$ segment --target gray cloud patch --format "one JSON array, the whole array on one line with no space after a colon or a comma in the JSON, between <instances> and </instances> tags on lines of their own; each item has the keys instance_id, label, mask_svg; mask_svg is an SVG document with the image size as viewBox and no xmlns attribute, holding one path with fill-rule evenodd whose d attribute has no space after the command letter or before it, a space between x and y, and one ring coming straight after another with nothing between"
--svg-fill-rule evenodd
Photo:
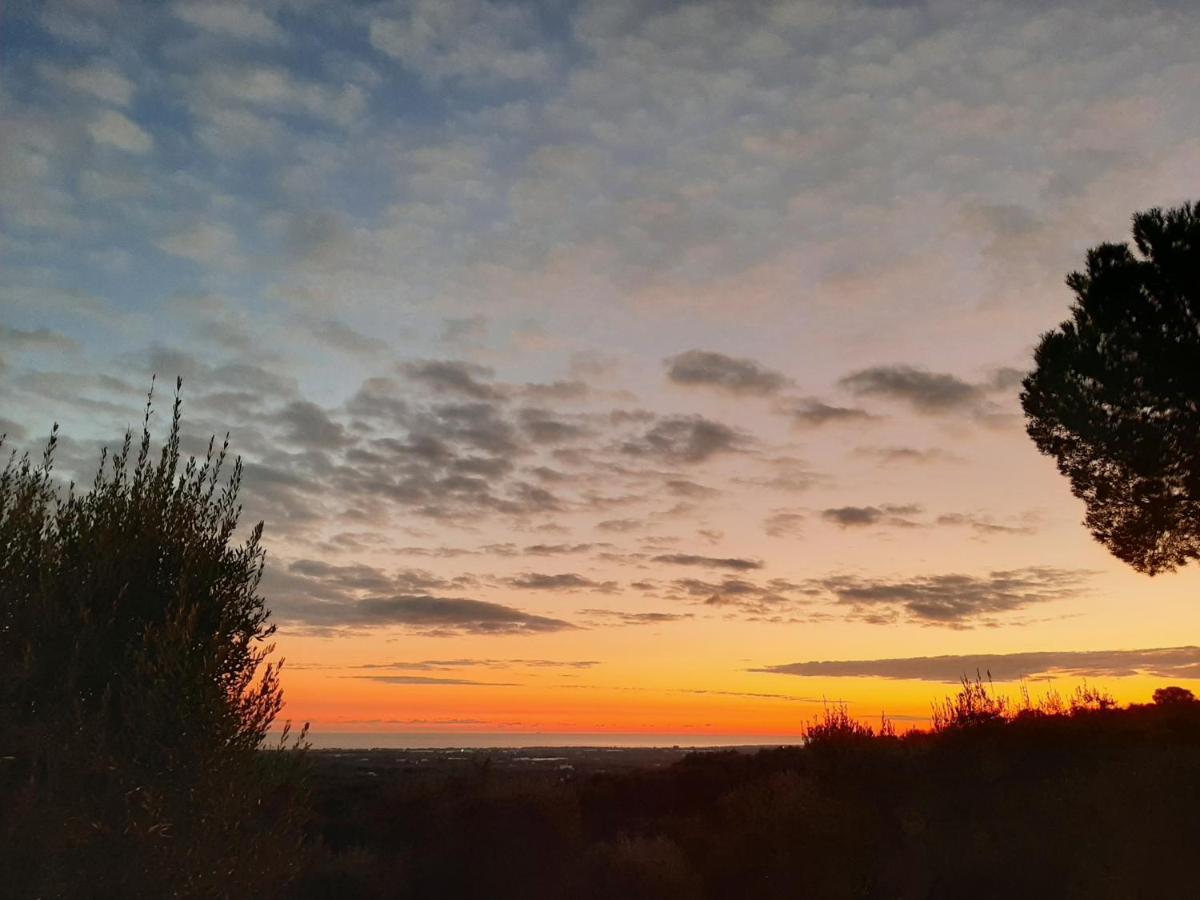
<instances>
[{"instance_id":1,"label":"gray cloud patch","mask_svg":"<svg viewBox=\"0 0 1200 900\"><path fill-rule=\"evenodd\" d=\"M723 558L689 554L663 554L653 558L653 562L658 562L676 565L695 566L742 571L761 569L763 565L762 561L743 558Z\"/></svg>"},{"instance_id":2,"label":"gray cloud patch","mask_svg":"<svg viewBox=\"0 0 1200 900\"><path fill-rule=\"evenodd\" d=\"M402 626L419 629L430 634L515 634L552 632L574 629L573 625L562 620L536 615L502 604L466 598L419 595L397 595L385 597L372 596L354 600L332 602L308 599L290 599L275 607L280 620L317 628L360 628Z\"/></svg>"},{"instance_id":3,"label":"gray cloud patch","mask_svg":"<svg viewBox=\"0 0 1200 900\"><path fill-rule=\"evenodd\" d=\"M499 389L479 379L490 379L494 373L488 368L463 362L442 360L427 360L402 365L401 369L410 379L420 382L439 392L458 394L476 400L491 400L500 398Z\"/></svg>"},{"instance_id":4,"label":"gray cloud patch","mask_svg":"<svg viewBox=\"0 0 1200 900\"><path fill-rule=\"evenodd\" d=\"M917 524L903 517L921 512L920 507L913 505L885 505L879 506L850 506L826 509L821 512L822 518L844 528L883 525L890 525L904 527L913 527Z\"/></svg>"},{"instance_id":5,"label":"gray cloud patch","mask_svg":"<svg viewBox=\"0 0 1200 900\"><path fill-rule=\"evenodd\" d=\"M998 523L986 518L970 514L956 513L950 513L937 516L935 523L940 526L963 527L969 528L980 534L1001 534L1030 535L1035 533L1036 529L1029 524L1011 525Z\"/></svg>"},{"instance_id":6,"label":"gray cloud patch","mask_svg":"<svg viewBox=\"0 0 1200 900\"><path fill-rule=\"evenodd\" d=\"M446 686L521 686L517 683L505 682L486 682L467 679L410 675L354 675L342 677L361 679L390 684L409 685Z\"/></svg>"},{"instance_id":7,"label":"gray cloud patch","mask_svg":"<svg viewBox=\"0 0 1200 900\"><path fill-rule=\"evenodd\" d=\"M58 332L45 328L26 330L0 325L0 347L17 351L44 351L60 353L69 353L78 350L78 344L72 339Z\"/></svg>"},{"instance_id":8,"label":"gray cloud patch","mask_svg":"<svg viewBox=\"0 0 1200 900\"><path fill-rule=\"evenodd\" d=\"M939 448L916 448L904 446L890 446L886 447L859 447L854 450L855 455L876 460L881 465L909 464L962 463L962 458Z\"/></svg>"},{"instance_id":9,"label":"gray cloud patch","mask_svg":"<svg viewBox=\"0 0 1200 900\"><path fill-rule=\"evenodd\" d=\"M834 424L842 424L856 422L867 422L880 418L863 409L855 407L847 407L832 405L814 398L805 398L781 403L777 407L777 411L790 418L797 427L819 427Z\"/></svg>"},{"instance_id":10,"label":"gray cloud patch","mask_svg":"<svg viewBox=\"0 0 1200 900\"><path fill-rule=\"evenodd\" d=\"M1200 646L1183 647L1130 650L1027 652L1006 654L955 655L864 660L814 661L768 666L751 671L814 677L875 677L953 683L965 676L972 677L977 673L989 673L996 681L1015 681L1032 678L1069 677L1092 678L1121 677L1138 674L1171 679L1200 679Z\"/></svg>"},{"instance_id":11,"label":"gray cloud patch","mask_svg":"<svg viewBox=\"0 0 1200 900\"><path fill-rule=\"evenodd\" d=\"M507 584L516 588L532 590L574 590L585 589L607 592L616 591L617 585L613 581L599 582L575 573L546 574L540 573L526 573L506 580Z\"/></svg>"},{"instance_id":12,"label":"gray cloud patch","mask_svg":"<svg viewBox=\"0 0 1200 900\"><path fill-rule=\"evenodd\" d=\"M395 669L415 671L440 671L450 669L477 668L506 668L515 667L586 669L599 665L598 661L590 660L508 659L472 658L459 658L455 659L442 659L361 664L347 667L328 666L327 668L372 669Z\"/></svg>"},{"instance_id":13,"label":"gray cloud patch","mask_svg":"<svg viewBox=\"0 0 1200 900\"><path fill-rule=\"evenodd\" d=\"M776 393L791 382L786 377L749 359L734 357L712 351L690 350L665 360L668 379L678 385L712 387L736 394L762 396Z\"/></svg>"},{"instance_id":14,"label":"gray cloud patch","mask_svg":"<svg viewBox=\"0 0 1200 900\"><path fill-rule=\"evenodd\" d=\"M277 418L287 429L286 438L298 446L330 449L342 446L346 443L347 437L343 426L332 419L327 412L317 405L307 401L299 400L290 403L279 413Z\"/></svg>"},{"instance_id":15,"label":"gray cloud patch","mask_svg":"<svg viewBox=\"0 0 1200 900\"><path fill-rule=\"evenodd\" d=\"M296 560L285 569L270 565L264 574L262 588L277 619L286 624L316 630L404 627L435 635L540 633L567 630L576 627L566 621L530 613L510 606L476 599L430 594L429 590L453 589L473 580L467 577L445 580L419 570L404 570L392 576L366 565L334 565L315 560Z\"/></svg>"},{"instance_id":16,"label":"gray cloud patch","mask_svg":"<svg viewBox=\"0 0 1200 900\"><path fill-rule=\"evenodd\" d=\"M693 618L693 614L689 613L645 612L629 612L617 610L601 609L581 609L578 614L597 621L597 624L620 625L650 625L665 624Z\"/></svg>"},{"instance_id":17,"label":"gray cloud patch","mask_svg":"<svg viewBox=\"0 0 1200 900\"><path fill-rule=\"evenodd\" d=\"M387 343L379 339L366 336L337 319L325 318L298 317L297 320L316 342L351 356L381 353L387 348Z\"/></svg>"},{"instance_id":18,"label":"gray cloud patch","mask_svg":"<svg viewBox=\"0 0 1200 900\"><path fill-rule=\"evenodd\" d=\"M717 582L693 578L674 579L667 588L666 596L672 599L701 604L708 607L726 608L744 613L753 618L776 617L793 612L798 607L807 604L811 589L779 578L772 579L762 584L743 578L728 576Z\"/></svg>"},{"instance_id":19,"label":"gray cloud patch","mask_svg":"<svg viewBox=\"0 0 1200 900\"><path fill-rule=\"evenodd\" d=\"M764 530L769 536L778 538L795 536L799 534L806 517L803 513L785 510L774 512L767 516L763 523Z\"/></svg>"},{"instance_id":20,"label":"gray cloud patch","mask_svg":"<svg viewBox=\"0 0 1200 900\"><path fill-rule=\"evenodd\" d=\"M1003 412L990 398L994 395L1012 394L1023 375L1017 369L999 368L981 382L970 382L948 373L931 372L925 369L906 365L886 365L867 368L853 372L840 379L839 384L858 396L877 396L908 403L915 412L928 415L967 414L984 424L1003 425L1013 417Z\"/></svg>"},{"instance_id":21,"label":"gray cloud patch","mask_svg":"<svg viewBox=\"0 0 1200 900\"><path fill-rule=\"evenodd\" d=\"M995 616L1078 596L1091 572L1037 566L1012 570L994 571L982 576L951 574L917 576L909 579L866 578L857 576L834 576L809 582L812 586L828 593L841 605L855 609L865 621L882 624L905 618L918 623L954 627L968 627L993 621Z\"/></svg>"},{"instance_id":22,"label":"gray cloud patch","mask_svg":"<svg viewBox=\"0 0 1200 900\"><path fill-rule=\"evenodd\" d=\"M629 455L653 457L670 464L694 464L703 462L719 454L741 452L750 444L747 435L726 425L697 415L667 417L658 422L636 439L625 443L621 449Z\"/></svg>"},{"instance_id":23,"label":"gray cloud patch","mask_svg":"<svg viewBox=\"0 0 1200 900\"><path fill-rule=\"evenodd\" d=\"M983 397L982 389L953 375L933 372L906 365L893 365L868 368L854 372L842 378L839 383L855 394L881 396L908 402L916 411L928 414L939 414L970 408Z\"/></svg>"}]
</instances>

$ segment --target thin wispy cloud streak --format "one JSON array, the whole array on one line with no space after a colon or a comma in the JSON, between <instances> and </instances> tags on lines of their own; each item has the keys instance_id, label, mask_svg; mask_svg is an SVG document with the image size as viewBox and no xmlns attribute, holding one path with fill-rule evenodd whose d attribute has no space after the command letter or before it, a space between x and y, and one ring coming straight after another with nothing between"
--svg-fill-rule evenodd
<instances>
[{"instance_id":1,"label":"thin wispy cloud streak","mask_svg":"<svg viewBox=\"0 0 1200 900\"><path fill-rule=\"evenodd\" d=\"M800 662L768 666L751 670L757 672L813 677L873 677L953 683L982 674L997 681L1017 681L1031 679L1110 679L1142 674L1168 679L1193 679L1200 675L1200 648L1193 646L1122 650L1030 652L1001 654L954 655L885 659L839 660Z\"/></svg>"}]
</instances>

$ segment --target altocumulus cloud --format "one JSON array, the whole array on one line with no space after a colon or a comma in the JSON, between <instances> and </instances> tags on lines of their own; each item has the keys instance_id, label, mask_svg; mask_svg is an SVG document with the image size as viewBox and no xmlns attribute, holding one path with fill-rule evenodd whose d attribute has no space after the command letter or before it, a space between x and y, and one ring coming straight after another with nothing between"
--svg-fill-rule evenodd
<instances>
[{"instance_id":1,"label":"altocumulus cloud","mask_svg":"<svg viewBox=\"0 0 1200 900\"><path fill-rule=\"evenodd\" d=\"M1067 570L1048 567L1028 567L1020 569L994 571L982 576L955 574L923 575L900 579L834 576L807 582L812 589L826 592L841 606L852 608L863 620L883 624L905 619L921 624L964 627L992 622L995 616L1078 596L1091 573L1083 570Z\"/></svg>"},{"instance_id":2,"label":"altocumulus cloud","mask_svg":"<svg viewBox=\"0 0 1200 900\"><path fill-rule=\"evenodd\" d=\"M884 365L857 370L840 379L839 384L858 396L877 396L908 403L918 414L941 415L965 412L985 416L995 412L987 405L990 395L1009 393L1014 385L1015 369L997 369L989 379L978 383L970 382L948 373L933 372L908 365Z\"/></svg>"},{"instance_id":3,"label":"altocumulus cloud","mask_svg":"<svg viewBox=\"0 0 1200 900\"><path fill-rule=\"evenodd\" d=\"M748 435L722 423L698 415L666 417L660 420L638 438L624 443L622 449L628 455L652 457L669 464L698 464L720 454L743 452L751 443Z\"/></svg>"},{"instance_id":4,"label":"altocumulus cloud","mask_svg":"<svg viewBox=\"0 0 1200 900\"><path fill-rule=\"evenodd\" d=\"M327 601L293 598L279 601L274 610L281 621L319 629L339 628L410 627L429 634L514 634L551 632L574 629L574 625L562 620L536 615L502 604L466 598L425 595L396 595L385 597L369 597L346 601Z\"/></svg>"},{"instance_id":5,"label":"altocumulus cloud","mask_svg":"<svg viewBox=\"0 0 1200 900\"><path fill-rule=\"evenodd\" d=\"M758 560L734 557L730 558L715 557L690 554L674 553L676 554L664 554L653 557L653 561L675 565L694 566L741 571L755 570L763 568L763 563Z\"/></svg>"},{"instance_id":6,"label":"altocumulus cloud","mask_svg":"<svg viewBox=\"0 0 1200 900\"><path fill-rule=\"evenodd\" d=\"M751 671L814 677L873 677L953 683L964 677L986 672L998 681L1015 681L1029 678L1070 677L1102 678L1145 674L1161 678L1200 679L1200 646L1127 650L1058 651L855 660L812 661L766 666Z\"/></svg>"},{"instance_id":7,"label":"altocumulus cloud","mask_svg":"<svg viewBox=\"0 0 1200 900\"><path fill-rule=\"evenodd\" d=\"M786 377L749 359L734 357L712 351L690 350L665 360L668 379L673 383L685 386L712 387L736 394L761 396L776 393L791 382Z\"/></svg>"},{"instance_id":8,"label":"altocumulus cloud","mask_svg":"<svg viewBox=\"0 0 1200 900\"><path fill-rule=\"evenodd\" d=\"M429 590L452 588L461 583L461 579L445 581L420 570L405 570L393 576L365 565L333 565L311 560L296 560L286 569L270 566L264 575L263 588L271 596L275 617L284 624L304 629L325 630L400 627L435 635L546 633L576 628L569 622L528 612L503 604L470 598L432 594Z\"/></svg>"}]
</instances>

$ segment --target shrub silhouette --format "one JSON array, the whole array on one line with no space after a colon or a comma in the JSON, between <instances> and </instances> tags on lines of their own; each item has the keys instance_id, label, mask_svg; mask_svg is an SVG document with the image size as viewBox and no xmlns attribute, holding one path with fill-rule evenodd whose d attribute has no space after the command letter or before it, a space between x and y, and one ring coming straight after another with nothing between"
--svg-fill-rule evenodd
<instances>
[{"instance_id":1,"label":"shrub silhouette","mask_svg":"<svg viewBox=\"0 0 1200 900\"><path fill-rule=\"evenodd\" d=\"M1008 699L996 693L989 674L986 684L978 671L974 680L964 676L961 682L961 689L952 697L947 697L939 704L935 703L932 708L931 723L934 732L943 732L1003 723L1009 718L1011 710Z\"/></svg>"},{"instance_id":2,"label":"shrub silhouette","mask_svg":"<svg viewBox=\"0 0 1200 900\"><path fill-rule=\"evenodd\" d=\"M240 460L222 482L229 444L184 463L180 451L180 404L178 383L170 430L156 462L151 457L150 398L135 456L131 432L112 459L103 456L91 490L59 489L52 475L57 425L39 466L12 453L0 476L0 756L8 758L0 777L0 868L17 880L0 887L22 896L239 896L272 892L294 867L301 825L295 801L303 785L298 754L258 752L282 704L278 664L270 662L272 625L258 587L264 559L261 522L241 545L233 543L239 515Z\"/></svg>"},{"instance_id":3,"label":"shrub silhouette","mask_svg":"<svg viewBox=\"0 0 1200 900\"><path fill-rule=\"evenodd\" d=\"M1197 699L1192 691L1178 686L1169 686L1154 690L1152 697L1153 701L1156 705L1189 705L1197 703Z\"/></svg>"}]
</instances>

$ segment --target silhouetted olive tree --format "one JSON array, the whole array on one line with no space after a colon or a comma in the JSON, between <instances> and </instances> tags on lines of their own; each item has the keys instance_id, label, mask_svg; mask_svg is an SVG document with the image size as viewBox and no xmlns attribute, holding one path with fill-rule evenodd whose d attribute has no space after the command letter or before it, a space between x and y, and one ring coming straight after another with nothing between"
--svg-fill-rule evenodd
<instances>
[{"instance_id":1,"label":"silhouetted olive tree","mask_svg":"<svg viewBox=\"0 0 1200 900\"><path fill-rule=\"evenodd\" d=\"M51 475L57 436L53 432L40 465L12 454L0 475L0 758L0 869L21 896L246 896L272 893L294 868L300 835L297 754L258 751L282 704L278 665L268 661L273 627L258 588L264 559L261 522L241 545L233 542L239 515L240 459L222 481L227 446L183 462L180 450L180 404L177 392L170 431L156 462L151 455L149 402L140 443L135 449L130 432L113 458L103 457L90 491L59 487Z\"/></svg>"},{"instance_id":2,"label":"silhouetted olive tree","mask_svg":"<svg viewBox=\"0 0 1200 900\"><path fill-rule=\"evenodd\" d=\"M1036 369L1025 379L1021 401L1027 417L1027 431L1041 452L1054 457L1076 496L1086 503L1085 525L1116 557L1149 574L1170 570L1200 556L1200 206L1187 204L1172 210L1153 209L1133 216L1134 251L1128 244L1101 244L1088 251L1085 271L1070 274L1066 281L1076 296L1071 318L1043 336L1035 352Z\"/></svg>"}]
</instances>

